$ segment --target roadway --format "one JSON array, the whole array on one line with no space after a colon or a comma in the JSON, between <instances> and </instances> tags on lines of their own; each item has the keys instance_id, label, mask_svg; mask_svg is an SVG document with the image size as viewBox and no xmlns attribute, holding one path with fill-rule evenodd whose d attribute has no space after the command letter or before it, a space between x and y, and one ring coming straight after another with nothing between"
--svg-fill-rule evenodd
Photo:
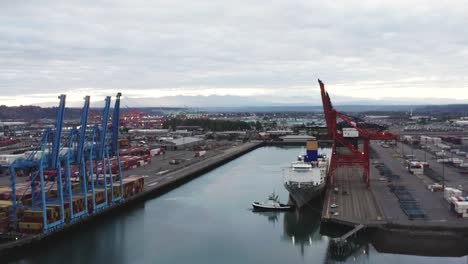
<instances>
[{"instance_id":1,"label":"roadway","mask_svg":"<svg viewBox=\"0 0 468 264\"><path fill-rule=\"evenodd\" d=\"M250 149L262 143L254 142L247 143L243 143L230 145L226 145L216 149L207 151L206 154L200 157L195 157L195 151L178 151L166 152L166 155L154 157L151 164L145 165L128 171L123 175L139 175L145 177L145 191L151 191L151 190L171 183L186 177L199 171L209 167L212 165L225 160L248 149ZM180 159L180 163L175 165L170 163L171 159Z\"/></svg>"}]
</instances>

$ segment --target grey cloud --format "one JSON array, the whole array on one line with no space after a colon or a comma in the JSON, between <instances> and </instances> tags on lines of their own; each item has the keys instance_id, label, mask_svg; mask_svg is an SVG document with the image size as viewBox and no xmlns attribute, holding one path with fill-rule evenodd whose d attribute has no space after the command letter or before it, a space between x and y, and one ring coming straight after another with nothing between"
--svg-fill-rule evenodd
<instances>
[{"instance_id":1,"label":"grey cloud","mask_svg":"<svg viewBox=\"0 0 468 264\"><path fill-rule=\"evenodd\" d=\"M462 2L444 3L419 1L291 1L109 1L1 1L0 9L0 88L3 96L19 97L29 93L51 94L86 88L109 90L129 89L140 90L173 90L194 89L198 87L225 88L239 89L260 88L270 94L271 102L281 101L295 103L295 98L316 92L316 80L319 76L331 86L348 87L334 90L337 95L348 97L361 90L368 90L370 99L382 88L408 89L424 91L425 87L451 87L460 93L447 94L449 98L456 99L462 94L468 99L466 72L467 65L468 19ZM289 89L300 86L311 89ZM426 94L429 99L437 95ZM410 82L401 80L416 79Z\"/></svg>"}]
</instances>

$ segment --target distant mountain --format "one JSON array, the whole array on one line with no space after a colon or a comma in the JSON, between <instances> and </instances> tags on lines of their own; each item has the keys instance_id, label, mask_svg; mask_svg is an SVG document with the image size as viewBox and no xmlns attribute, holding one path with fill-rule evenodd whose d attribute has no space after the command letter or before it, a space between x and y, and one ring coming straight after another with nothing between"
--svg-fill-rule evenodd
<instances>
[{"instance_id":1,"label":"distant mountain","mask_svg":"<svg viewBox=\"0 0 468 264\"><path fill-rule=\"evenodd\" d=\"M181 107L185 107L185 106L197 108L218 107L233 107L256 106L260 106L283 105L283 104L270 101L263 98L239 96L225 96L211 95L209 96L169 96L157 98L140 98L136 99L132 98L128 101L130 102L131 100L132 106L137 102L139 107L154 107L158 106L165 107L173 107L177 106ZM123 101L126 99L124 97Z\"/></svg>"},{"instance_id":2,"label":"distant mountain","mask_svg":"<svg viewBox=\"0 0 468 264\"><path fill-rule=\"evenodd\" d=\"M302 98L296 97L290 97L282 101L277 101L279 98L267 97L221 96L213 95L209 96L169 96L158 98L137 98L122 99L121 113L133 110L138 110L157 115L173 111L190 108L210 112L319 112L323 111L320 98L316 95ZM348 97L335 96L331 95L334 106L337 110L345 112L371 112L400 111L429 114L434 113L457 113L468 116L468 104L459 104L431 105L423 104L419 101L412 104L399 103L395 101L366 100L357 98L353 101ZM0 106L0 120L6 120L19 119L30 120L46 118L50 119L54 119L56 115L56 107L24 106L9 107L5 106ZM65 119L78 119L80 115L81 103L69 103L65 113ZM99 114L102 110L101 102L96 102L92 106L92 110L95 114Z\"/></svg>"},{"instance_id":3,"label":"distant mountain","mask_svg":"<svg viewBox=\"0 0 468 264\"><path fill-rule=\"evenodd\" d=\"M422 113L429 113L433 112L444 113L455 113L462 114L466 116L468 116L468 104L452 104L448 105L433 105L419 106L414 108L413 111L415 113L421 112Z\"/></svg>"},{"instance_id":4,"label":"distant mountain","mask_svg":"<svg viewBox=\"0 0 468 264\"><path fill-rule=\"evenodd\" d=\"M121 101L123 107L128 105L131 108L154 107L181 107L204 108L228 108L251 107L289 107L293 106L302 107L321 106L321 95L316 91L312 91L305 96L289 96L286 89L283 95L269 95L247 96L223 95L193 96L173 96L155 97L149 94L144 97L135 98L125 94ZM332 103L337 107L366 106L376 106L376 109L383 107L394 106L408 107L415 106L423 106L429 104L443 105L442 104L448 105L464 103L464 101L453 99L416 98L389 98L377 99L353 97L339 95L332 92L330 95ZM77 101L70 98L67 102L67 107L81 107L84 103L80 100ZM103 104L103 100L95 100L91 99L91 107L100 108ZM56 106L58 102L42 102L39 106L45 107Z\"/></svg>"},{"instance_id":5,"label":"distant mountain","mask_svg":"<svg viewBox=\"0 0 468 264\"><path fill-rule=\"evenodd\" d=\"M56 117L57 112L57 108L53 107L45 108L37 106L27 106L9 107L2 105L0 108L0 120L18 120L20 119L28 121L30 120L45 119L52 119ZM80 109L72 108L66 108L64 115L65 115L67 119L78 119L80 116Z\"/></svg>"},{"instance_id":6,"label":"distant mountain","mask_svg":"<svg viewBox=\"0 0 468 264\"><path fill-rule=\"evenodd\" d=\"M324 108L320 105L313 106L260 106L238 107L211 107L201 108L209 112L322 112ZM357 112L380 111L407 111L411 108L406 105L337 105L333 106L339 111L348 112Z\"/></svg>"},{"instance_id":7,"label":"distant mountain","mask_svg":"<svg viewBox=\"0 0 468 264\"><path fill-rule=\"evenodd\" d=\"M208 112L258 112L256 113L265 112L319 112L323 110L322 106L247 106L243 107L207 107L202 109Z\"/></svg>"}]
</instances>

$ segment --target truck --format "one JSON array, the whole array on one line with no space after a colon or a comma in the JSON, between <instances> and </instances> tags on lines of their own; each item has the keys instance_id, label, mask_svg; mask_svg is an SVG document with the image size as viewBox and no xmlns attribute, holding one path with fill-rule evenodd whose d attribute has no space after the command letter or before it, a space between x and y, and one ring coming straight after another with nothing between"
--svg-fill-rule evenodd
<instances>
[{"instance_id":1,"label":"truck","mask_svg":"<svg viewBox=\"0 0 468 264\"><path fill-rule=\"evenodd\" d=\"M202 150L204 151L199 151L195 152L195 157L200 157L205 155L206 153L206 151Z\"/></svg>"},{"instance_id":2,"label":"truck","mask_svg":"<svg viewBox=\"0 0 468 264\"><path fill-rule=\"evenodd\" d=\"M423 175L424 173L424 167L422 163L420 162L415 162L413 161L408 164L408 171L413 174L416 175Z\"/></svg>"},{"instance_id":3,"label":"truck","mask_svg":"<svg viewBox=\"0 0 468 264\"><path fill-rule=\"evenodd\" d=\"M162 154L164 154L165 150L162 148L155 148L157 149L152 149L150 150L150 154L152 157L155 156Z\"/></svg>"}]
</instances>

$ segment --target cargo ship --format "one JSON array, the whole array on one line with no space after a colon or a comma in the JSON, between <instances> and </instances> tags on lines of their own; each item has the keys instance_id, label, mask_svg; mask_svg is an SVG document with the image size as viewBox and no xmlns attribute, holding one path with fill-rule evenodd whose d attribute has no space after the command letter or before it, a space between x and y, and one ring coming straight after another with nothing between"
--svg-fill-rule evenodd
<instances>
[{"instance_id":1,"label":"cargo ship","mask_svg":"<svg viewBox=\"0 0 468 264\"><path fill-rule=\"evenodd\" d=\"M329 163L328 157L323 153L319 155L318 150L318 142L314 140L311 140L306 142L306 155L299 156L297 161L292 162L287 173L284 177L284 186L288 191L297 208L301 208L313 199L321 194L326 185Z\"/></svg>"}]
</instances>

